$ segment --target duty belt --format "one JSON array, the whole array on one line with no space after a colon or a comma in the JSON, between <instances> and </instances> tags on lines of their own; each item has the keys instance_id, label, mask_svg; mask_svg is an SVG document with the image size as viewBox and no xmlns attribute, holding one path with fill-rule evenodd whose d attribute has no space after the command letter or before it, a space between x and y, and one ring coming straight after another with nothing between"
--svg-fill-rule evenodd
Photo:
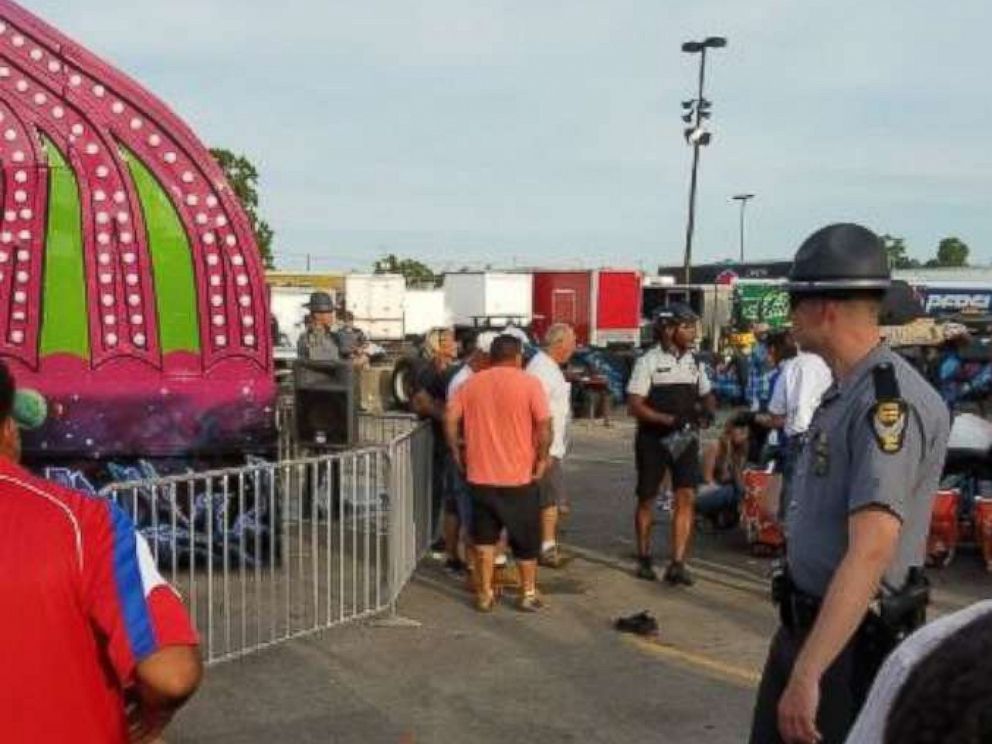
<instances>
[{"instance_id":1,"label":"duty belt","mask_svg":"<svg viewBox=\"0 0 992 744\"><path fill-rule=\"evenodd\" d=\"M863 630L875 631L880 629L895 640L900 640L925 622L926 607L929 602L929 585L920 569L912 568L904 587L899 591L873 601L862 625ZM814 625L822 603L822 599L806 593L797 587L784 567L779 567L772 573L772 598L778 606L780 619L784 626L797 633L805 633Z\"/></svg>"}]
</instances>

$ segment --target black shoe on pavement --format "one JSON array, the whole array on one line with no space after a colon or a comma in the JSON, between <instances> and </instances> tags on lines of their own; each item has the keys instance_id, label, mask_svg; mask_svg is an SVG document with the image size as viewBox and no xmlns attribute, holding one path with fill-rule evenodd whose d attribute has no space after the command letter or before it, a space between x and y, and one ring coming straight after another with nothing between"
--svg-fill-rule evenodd
<instances>
[{"instance_id":1,"label":"black shoe on pavement","mask_svg":"<svg viewBox=\"0 0 992 744\"><path fill-rule=\"evenodd\" d=\"M640 558L638 560L638 568L636 572L636 577L648 581L657 581L658 577L653 567L652 567L650 559Z\"/></svg>"},{"instance_id":2,"label":"black shoe on pavement","mask_svg":"<svg viewBox=\"0 0 992 744\"><path fill-rule=\"evenodd\" d=\"M695 582L691 575L686 568L684 563L680 562L672 562L666 569L664 575L664 580L669 584L675 586L681 585L688 587L693 586Z\"/></svg>"},{"instance_id":3,"label":"black shoe on pavement","mask_svg":"<svg viewBox=\"0 0 992 744\"><path fill-rule=\"evenodd\" d=\"M615 621L614 626L618 631L631 633L644 636L653 635L657 633L658 629L658 624L655 618L646 611L641 612L627 617L621 617Z\"/></svg>"},{"instance_id":4,"label":"black shoe on pavement","mask_svg":"<svg viewBox=\"0 0 992 744\"><path fill-rule=\"evenodd\" d=\"M462 575L467 571L467 567L465 563L459 559L455 558L449 558L445 563L445 570L456 575Z\"/></svg>"}]
</instances>

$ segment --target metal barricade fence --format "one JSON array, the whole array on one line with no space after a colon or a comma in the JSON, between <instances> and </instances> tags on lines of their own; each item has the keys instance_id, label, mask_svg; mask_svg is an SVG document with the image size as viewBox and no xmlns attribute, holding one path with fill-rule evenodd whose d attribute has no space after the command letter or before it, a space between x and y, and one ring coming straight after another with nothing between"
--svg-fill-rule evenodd
<instances>
[{"instance_id":1,"label":"metal barricade fence","mask_svg":"<svg viewBox=\"0 0 992 744\"><path fill-rule=\"evenodd\" d=\"M390 610L429 544L432 527L430 520L432 432L429 427L408 416L368 417L362 417L363 439L370 443L354 450L277 462L254 461L243 467L114 484L101 491L128 513L148 542L152 556L165 578L181 593L200 634L204 657L208 664L237 657L281 641Z\"/></svg>"}]
</instances>

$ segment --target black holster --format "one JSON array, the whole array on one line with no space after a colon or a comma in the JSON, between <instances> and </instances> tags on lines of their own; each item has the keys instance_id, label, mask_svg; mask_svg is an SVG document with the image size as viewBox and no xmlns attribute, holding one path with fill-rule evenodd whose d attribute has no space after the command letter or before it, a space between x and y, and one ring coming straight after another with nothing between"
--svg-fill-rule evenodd
<instances>
[{"instance_id":1,"label":"black holster","mask_svg":"<svg viewBox=\"0 0 992 744\"><path fill-rule=\"evenodd\" d=\"M772 578L772 599L779 609L780 620L784 626L795 632L804 633L810 629L815 621L820 605L820 600L801 591L793 582L786 565L778 565L773 569Z\"/></svg>"},{"instance_id":2,"label":"black holster","mask_svg":"<svg viewBox=\"0 0 992 744\"><path fill-rule=\"evenodd\" d=\"M905 584L896 592L882 596L879 600L876 615L881 626L894 638L893 646L926 622L926 610L930 600L930 585L921 567L913 567L909 570Z\"/></svg>"}]
</instances>

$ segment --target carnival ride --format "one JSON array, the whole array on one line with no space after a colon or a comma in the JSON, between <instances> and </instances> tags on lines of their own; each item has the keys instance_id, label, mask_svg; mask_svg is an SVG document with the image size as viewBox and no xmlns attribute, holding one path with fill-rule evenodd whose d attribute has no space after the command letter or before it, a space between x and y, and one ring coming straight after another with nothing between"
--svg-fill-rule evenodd
<instances>
[{"instance_id":1,"label":"carnival ride","mask_svg":"<svg viewBox=\"0 0 992 744\"><path fill-rule=\"evenodd\" d=\"M273 440L274 382L269 310L263 268L250 225L234 193L205 146L167 106L139 84L10 0L0 0L0 354L22 387L36 390L44 400L45 421L24 436L25 455L40 459L221 454L268 446Z\"/></svg>"}]
</instances>

